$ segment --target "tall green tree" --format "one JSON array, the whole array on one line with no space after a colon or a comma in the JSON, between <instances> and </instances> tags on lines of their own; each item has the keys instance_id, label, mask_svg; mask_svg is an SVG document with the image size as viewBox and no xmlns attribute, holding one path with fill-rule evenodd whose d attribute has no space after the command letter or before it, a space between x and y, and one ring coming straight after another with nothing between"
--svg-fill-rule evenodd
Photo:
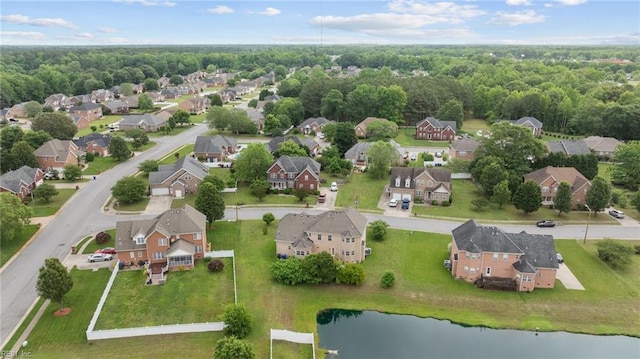
<instances>
[{"instance_id":1,"label":"tall green tree","mask_svg":"<svg viewBox=\"0 0 640 359\"><path fill-rule=\"evenodd\" d=\"M279 157L284 155L293 156L309 156L308 150L306 148L299 145L291 139L283 142L279 145L278 150L274 155L274 157Z\"/></svg>"},{"instance_id":2,"label":"tall green tree","mask_svg":"<svg viewBox=\"0 0 640 359\"><path fill-rule=\"evenodd\" d=\"M12 193L6 192L0 192L0 213L2 214L0 217L0 235L3 241L11 241L21 232L24 226L29 224L31 216L33 215L32 209L22 203L20 199Z\"/></svg>"},{"instance_id":3,"label":"tall green tree","mask_svg":"<svg viewBox=\"0 0 640 359\"><path fill-rule=\"evenodd\" d=\"M116 136L111 139L109 146L109 152L112 158L113 158L117 161L122 161L126 160L131 157L131 152L128 147L126 141L121 137Z\"/></svg>"},{"instance_id":4,"label":"tall green tree","mask_svg":"<svg viewBox=\"0 0 640 359\"><path fill-rule=\"evenodd\" d=\"M229 336L233 336L239 338L245 338L251 331L253 323L247 307L240 304L239 305L229 304L225 309L223 316L223 320L225 324L224 333Z\"/></svg>"},{"instance_id":5,"label":"tall green tree","mask_svg":"<svg viewBox=\"0 0 640 359\"><path fill-rule=\"evenodd\" d=\"M224 210L225 206L224 201L220 192L213 183L207 182L202 182L198 188L197 195L195 201L195 208L206 216L209 227L213 224L215 220L223 219L224 215Z\"/></svg>"},{"instance_id":6,"label":"tall green tree","mask_svg":"<svg viewBox=\"0 0 640 359\"><path fill-rule=\"evenodd\" d=\"M111 191L114 198L118 201L124 203L133 203L141 200L144 196L147 189L147 186L144 180L138 177L124 177L116 182L116 184L112 187Z\"/></svg>"},{"instance_id":7,"label":"tall green tree","mask_svg":"<svg viewBox=\"0 0 640 359\"><path fill-rule=\"evenodd\" d=\"M332 144L337 147L340 157L344 157L344 154L354 145L358 142L357 137L355 133L355 129L352 123L347 122L345 123L338 123L336 128L336 132Z\"/></svg>"},{"instance_id":8,"label":"tall green tree","mask_svg":"<svg viewBox=\"0 0 640 359\"><path fill-rule=\"evenodd\" d=\"M255 352L251 343L245 340L240 340L233 336L228 338L223 338L217 341L216 344L213 359L252 359L256 358Z\"/></svg>"},{"instance_id":9,"label":"tall green tree","mask_svg":"<svg viewBox=\"0 0 640 359\"><path fill-rule=\"evenodd\" d=\"M24 133L23 140L27 142L32 148L37 149L45 143L54 138L49 134L41 130L39 131L29 131Z\"/></svg>"},{"instance_id":10,"label":"tall green tree","mask_svg":"<svg viewBox=\"0 0 640 359\"><path fill-rule=\"evenodd\" d=\"M347 94L346 99L346 110L348 118L353 119L359 122L370 116L378 117L380 103L376 87L368 84L362 84L357 86L354 90Z\"/></svg>"},{"instance_id":11,"label":"tall green tree","mask_svg":"<svg viewBox=\"0 0 640 359\"><path fill-rule=\"evenodd\" d=\"M318 253L309 255L304 258L302 268L307 274L309 278L307 282L313 284L326 283L334 283L337 275L338 267L338 263L335 258L325 251Z\"/></svg>"},{"instance_id":12,"label":"tall green tree","mask_svg":"<svg viewBox=\"0 0 640 359\"><path fill-rule=\"evenodd\" d=\"M34 198L43 202L46 203L50 202L51 198L59 194L58 190L52 185L48 183L44 183L37 187L33 190L33 194Z\"/></svg>"},{"instance_id":13,"label":"tall green tree","mask_svg":"<svg viewBox=\"0 0 640 359\"><path fill-rule=\"evenodd\" d=\"M254 144L250 144L242 151L240 156L235 160L234 165L236 179L241 182L245 182L249 183L258 178L264 178L267 171L274 161L273 156L268 152L263 144L256 143Z\"/></svg>"},{"instance_id":14,"label":"tall green tree","mask_svg":"<svg viewBox=\"0 0 640 359\"><path fill-rule=\"evenodd\" d=\"M606 237L605 239L596 243L599 258L608 263L612 268L623 268L631 264L633 260L632 258L634 250L631 246L627 245L620 241L616 241Z\"/></svg>"},{"instance_id":15,"label":"tall green tree","mask_svg":"<svg viewBox=\"0 0 640 359\"><path fill-rule=\"evenodd\" d=\"M250 189L251 194L258 198L259 201L262 202L264 198L267 194L270 188L270 185L265 178L256 178L251 182Z\"/></svg>"},{"instance_id":16,"label":"tall green tree","mask_svg":"<svg viewBox=\"0 0 640 359\"><path fill-rule=\"evenodd\" d=\"M39 102L35 101L28 101L24 106L24 110L27 116L31 118L35 117L43 113L43 108L42 106Z\"/></svg>"},{"instance_id":17,"label":"tall green tree","mask_svg":"<svg viewBox=\"0 0 640 359\"><path fill-rule=\"evenodd\" d=\"M182 127L185 124L189 124L191 120L190 119L190 114L187 112L183 110L178 110L171 116L174 120L174 121Z\"/></svg>"},{"instance_id":18,"label":"tall green tree","mask_svg":"<svg viewBox=\"0 0 640 359\"><path fill-rule=\"evenodd\" d=\"M221 192L223 190L227 187L227 185L220 177L213 175L208 175L204 177L202 182L207 182L212 183L217 190Z\"/></svg>"},{"instance_id":19,"label":"tall green tree","mask_svg":"<svg viewBox=\"0 0 640 359\"><path fill-rule=\"evenodd\" d=\"M78 179L82 177L82 169L77 165L73 164L69 164L64 167L63 173L65 180L72 182L74 182Z\"/></svg>"},{"instance_id":20,"label":"tall green tree","mask_svg":"<svg viewBox=\"0 0 640 359\"><path fill-rule=\"evenodd\" d=\"M65 112L54 112L52 113L43 113L36 117L32 122L31 129L34 131L39 131L41 130L49 134L54 138L62 140L70 140L74 137L78 130L76 125L75 125Z\"/></svg>"},{"instance_id":21,"label":"tall green tree","mask_svg":"<svg viewBox=\"0 0 640 359\"><path fill-rule=\"evenodd\" d=\"M11 169L17 169L25 165L30 167L35 168L39 167L37 160L34 153L34 149L25 141L20 141L15 143L11 149L10 154L9 161L11 161Z\"/></svg>"},{"instance_id":22,"label":"tall green tree","mask_svg":"<svg viewBox=\"0 0 640 359\"><path fill-rule=\"evenodd\" d=\"M382 241L386 239L387 233L387 228L390 226L385 221L381 220L377 220L372 222L369 226L371 230L372 236L373 239L377 241Z\"/></svg>"},{"instance_id":23,"label":"tall green tree","mask_svg":"<svg viewBox=\"0 0 640 359\"><path fill-rule=\"evenodd\" d=\"M450 121L455 121L458 129L462 128L463 124L464 116L464 112L463 105L459 100L451 99L442 105L438 111L437 116L439 120Z\"/></svg>"},{"instance_id":24,"label":"tall green tree","mask_svg":"<svg viewBox=\"0 0 640 359\"><path fill-rule=\"evenodd\" d=\"M380 103L379 104L378 112L376 115L387 119L396 123L404 123L404 119L403 115L407 102L407 94L401 86L395 85L388 86L390 87L380 86L377 90L377 97Z\"/></svg>"},{"instance_id":25,"label":"tall green tree","mask_svg":"<svg viewBox=\"0 0 640 359\"><path fill-rule=\"evenodd\" d=\"M138 98L138 109L142 111L149 111L153 110L154 105L152 100L148 94L147 94L142 93Z\"/></svg>"},{"instance_id":26,"label":"tall green tree","mask_svg":"<svg viewBox=\"0 0 640 359\"><path fill-rule=\"evenodd\" d=\"M138 168L138 169L143 172L147 175L151 172L159 171L158 170L159 166L159 162L156 160L148 160L141 162Z\"/></svg>"},{"instance_id":27,"label":"tall green tree","mask_svg":"<svg viewBox=\"0 0 640 359\"><path fill-rule=\"evenodd\" d=\"M572 208L572 197L570 184L566 182L561 182L557 190L554 200L554 206L560 215L562 212L569 213Z\"/></svg>"},{"instance_id":28,"label":"tall green tree","mask_svg":"<svg viewBox=\"0 0 640 359\"><path fill-rule=\"evenodd\" d=\"M0 132L0 149L10 151L14 144L22 140L24 135L25 135L23 131L20 127L16 126L4 126Z\"/></svg>"},{"instance_id":29,"label":"tall green tree","mask_svg":"<svg viewBox=\"0 0 640 359\"><path fill-rule=\"evenodd\" d=\"M368 172L374 179L380 179L388 176L390 167L398 161L398 154L396 148L389 142L381 141L377 141L368 148L367 153L369 168Z\"/></svg>"},{"instance_id":30,"label":"tall green tree","mask_svg":"<svg viewBox=\"0 0 640 359\"><path fill-rule=\"evenodd\" d=\"M622 185L626 188L633 191L640 189L640 141L631 141L629 142L618 146L615 151L613 157L614 166L611 173L613 183Z\"/></svg>"},{"instance_id":31,"label":"tall green tree","mask_svg":"<svg viewBox=\"0 0 640 359\"><path fill-rule=\"evenodd\" d=\"M542 203L542 198L539 186L536 182L532 180L528 180L520 186L514 196L513 201L514 206L518 209L522 210L526 214L528 214L537 211L541 207Z\"/></svg>"},{"instance_id":32,"label":"tall green tree","mask_svg":"<svg viewBox=\"0 0 640 359\"><path fill-rule=\"evenodd\" d=\"M321 113L325 118L336 121L343 121L345 114L345 103L343 95L340 91L336 89L331 89L326 96L322 98L321 105Z\"/></svg>"},{"instance_id":33,"label":"tall green tree","mask_svg":"<svg viewBox=\"0 0 640 359\"><path fill-rule=\"evenodd\" d=\"M44 265L40 269L36 287L38 294L44 298L58 303L60 308L62 308L65 295L73 288L73 278L62 263L56 258L47 258Z\"/></svg>"},{"instance_id":34,"label":"tall green tree","mask_svg":"<svg viewBox=\"0 0 640 359\"><path fill-rule=\"evenodd\" d=\"M213 129L217 129L218 131L222 131L228 128L230 124L230 119L229 110L226 108L218 106L211 106L207 113L206 118L209 128Z\"/></svg>"},{"instance_id":35,"label":"tall green tree","mask_svg":"<svg viewBox=\"0 0 640 359\"><path fill-rule=\"evenodd\" d=\"M598 176L593 179L591 187L587 192L585 200L587 205L594 211L596 215L598 211L603 211L608 204L611 197L611 186L603 177Z\"/></svg>"},{"instance_id":36,"label":"tall green tree","mask_svg":"<svg viewBox=\"0 0 640 359\"><path fill-rule=\"evenodd\" d=\"M485 196L489 197L493 196L493 192L496 185L506 180L508 185L508 173L501 165L496 162L492 162L483 169L479 182L485 195Z\"/></svg>"},{"instance_id":37,"label":"tall green tree","mask_svg":"<svg viewBox=\"0 0 640 359\"><path fill-rule=\"evenodd\" d=\"M509 188L509 184L508 180L502 180L494 185L492 193L492 202L497 203L499 208L502 208L503 204L508 203L511 198L511 192Z\"/></svg>"}]
</instances>

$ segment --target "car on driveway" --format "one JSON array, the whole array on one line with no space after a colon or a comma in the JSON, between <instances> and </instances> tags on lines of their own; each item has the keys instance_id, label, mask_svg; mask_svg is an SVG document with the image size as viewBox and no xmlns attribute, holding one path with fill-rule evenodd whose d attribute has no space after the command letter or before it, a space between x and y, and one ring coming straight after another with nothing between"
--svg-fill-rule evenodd
<instances>
[{"instance_id":1,"label":"car on driveway","mask_svg":"<svg viewBox=\"0 0 640 359\"><path fill-rule=\"evenodd\" d=\"M92 263L94 262L111 261L113 258L114 257L110 254L98 253L94 253L90 255L89 254L88 261Z\"/></svg>"},{"instance_id":2,"label":"car on driveway","mask_svg":"<svg viewBox=\"0 0 640 359\"><path fill-rule=\"evenodd\" d=\"M330 191L334 192L338 191L338 187L337 182L332 182L330 187Z\"/></svg>"},{"instance_id":3,"label":"car on driveway","mask_svg":"<svg viewBox=\"0 0 640 359\"><path fill-rule=\"evenodd\" d=\"M105 248L99 249L94 252L96 254L100 253L104 254L108 254L112 255L116 254L116 252L115 248L111 247L107 247Z\"/></svg>"},{"instance_id":4,"label":"car on driveway","mask_svg":"<svg viewBox=\"0 0 640 359\"><path fill-rule=\"evenodd\" d=\"M317 202L320 203L325 203L326 201L326 195L323 193L322 193L318 195Z\"/></svg>"},{"instance_id":5,"label":"car on driveway","mask_svg":"<svg viewBox=\"0 0 640 359\"><path fill-rule=\"evenodd\" d=\"M624 212L614 209L610 209L608 213L612 216L616 218L621 219L625 218L625 216Z\"/></svg>"},{"instance_id":6,"label":"car on driveway","mask_svg":"<svg viewBox=\"0 0 640 359\"><path fill-rule=\"evenodd\" d=\"M402 203L401 207L403 210L408 209L409 209L410 203L410 199L408 198L404 198L403 200L402 198Z\"/></svg>"},{"instance_id":7,"label":"car on driveway","mask_svg":"<svg viewBox=\"0 0 640 359\"><path fill-rule=\"evenodd\" d=\"M555 227L556 223L554 221L548 220L541 220L536 223L537 227Z\"/></svg>"},{"instance_id":8,"label":"car on driveway","mask_svg":"<svg viewBox=\"0 0 640 359\"><path fill-rule=\"evenodd\" d=\"M397 207L398 203L398 200L394 198L395 199L391 199L389 203L389 207Z\"/></svg>"}]
</instances>

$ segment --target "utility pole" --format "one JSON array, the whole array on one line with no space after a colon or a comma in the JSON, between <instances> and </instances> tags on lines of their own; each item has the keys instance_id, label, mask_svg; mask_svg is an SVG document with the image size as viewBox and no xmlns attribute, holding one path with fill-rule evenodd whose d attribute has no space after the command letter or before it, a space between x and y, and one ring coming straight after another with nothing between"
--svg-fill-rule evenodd
<instances>
[{"instance_id":1,"label":"utility pole","mask_svg":"<svg viewBox=\"0 0 640 359\"><path fill-rule=\"evenodd\" d=\"M589 226L591 214L591 208L587 205L585 203L585 207L589 210L587 223L586 225L585 234L583 242L583 244L586 244L586 242Z\"/></svg>"}]
</instances>

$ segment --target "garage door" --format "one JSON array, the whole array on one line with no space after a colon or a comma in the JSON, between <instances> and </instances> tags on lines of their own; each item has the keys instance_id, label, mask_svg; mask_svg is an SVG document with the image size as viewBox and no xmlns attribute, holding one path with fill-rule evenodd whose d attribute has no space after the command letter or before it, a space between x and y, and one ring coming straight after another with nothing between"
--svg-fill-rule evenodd
<instances>
[{"instance_id":1,"label":"garage door","mask_svg":"<svg viewBox=\"0 0 640 359\"><path fill-rule=\"evenodd\" d=\"M153 188L151 192L152 195L169 195L169 189L167 188Z\"/></svg>"},{"instance_id":2,"label":"garage door","mask_svg":"<svg viewBox=\"0 0 640 359\"><path fill-rule=\"evenodd\" d=\"M408 198L407 199L411 200L412 196L411 198L411 194L402 194L402 199Z\"/></svg>"},{"instance_id":3,"label":"garage door","mask_svg":"<svg viewBox=\"0 0 640 359\"><path fill-rule=\"evenodd\" d=\"M399 202L402 198L402 195L399 193L393 193L392 198L398 200Z\"/></svg>"},{"instance_id":4,"label":"garage door","mask_svg":"<svg viewBox=\"0 0 640 359\"><path fill-rule=\"evenodd\" d=\"M181 198L183 197L182 192L182 190L175 190L175 197L177 198Z\"/></svg>"}]
</instances>

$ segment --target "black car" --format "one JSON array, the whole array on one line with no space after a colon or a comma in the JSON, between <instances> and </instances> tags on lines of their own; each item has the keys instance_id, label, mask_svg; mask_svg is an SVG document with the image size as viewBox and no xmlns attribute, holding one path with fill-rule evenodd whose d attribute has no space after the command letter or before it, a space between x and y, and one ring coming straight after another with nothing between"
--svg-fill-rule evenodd
<instances>
[{"instance_id":1,"label":"black car","mask_svg":"<svg viewBox=\"0 0 640 359\"><path fill-rule=\"evenodd\" d=\"M541 220L536 223L537 227L555 227L556 223L550 220Z\"/></svg>"}]
</instances>

